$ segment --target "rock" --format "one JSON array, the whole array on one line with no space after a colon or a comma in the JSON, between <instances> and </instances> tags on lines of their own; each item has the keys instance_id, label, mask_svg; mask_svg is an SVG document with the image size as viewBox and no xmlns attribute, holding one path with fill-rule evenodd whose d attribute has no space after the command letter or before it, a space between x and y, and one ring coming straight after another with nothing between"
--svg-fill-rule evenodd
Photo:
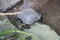
<instances>
[{"instance_id":1,"label":"rock","mask_svg":"<svg viewBox=\"0 0 60 40\"><path fill-rule=\"evenodd\" d=\"M24 11L22 11L22 13L17 15L17 17L21 19L22 20L24 24L32 24L36 21L37 21L41 18L41 14L35 10L30 8Z\"/></svg>"},{"instance_id":2,"label":"rock","mask_svg":"<svg viewBox=\"0 0 60 40\"><path fill-rule=\"evenodd\" d=\"M26 32L36 35L42 40L60 40L60 36L52 29L51 29L49 25L47 25L39 23L35 22L37 23L33 23L35 24L31 25L31 29L25 29L25 33Z\"/></svg>"},{"instance_id":3,"label":"rock","mask_svg":"<svg viewBox=\"0 0 60 40\"><path fill-rule=\"evenodd\" d=\"M38 10L42 7L46 5L44 4L46 4L51 0L23 0L24 2L20 8L21 12L23 10L25 10L29 8L33 8L37 10Z\"/></svg>"},{"instance_id":4,"label":"rock","mask_svg":"<svg viewBox=\"0 0 60 40\"><path fill-rule=\"evenodd\" d=\"M51 1L52 0L36 0L34 7L36 10L40 11L42 7L43 7Z\"/></svg>"},{"instance_id":5,"label":"rock","mask_svg":"<svg viewBox=\"0 0 60 40\"><path fill-rule=\"evenodd\" d=\"M60 0L54 0L50 2L43 7L42 7L41 11L43 16L43 23L50 25L52 29L53 28L60 36Z\"/></svg>"},{"instance_id":6,"label":"rock","mask_svg":"<svg viewBox=\"0 0 60 40\"><path fill-rule=\"evenodd\" d=\"M34 7L34 2L31 2L31 0L23 0L24 2L20 8L21 11L24 10L28 9L32 7ZM32 1L33 1L34 0L32 0Z\"/></svg>"},{"instance_id":7,"label":"rock","mask_svg":"<svg viewBox=\"0 0 60 40\"><path fill-rule=\"evenodd\" d=\"M17 4L17 3L23 1L21 0L0 0L0 12L6 11L8 9L12 7Z\"/></svg>"}]
</instances>

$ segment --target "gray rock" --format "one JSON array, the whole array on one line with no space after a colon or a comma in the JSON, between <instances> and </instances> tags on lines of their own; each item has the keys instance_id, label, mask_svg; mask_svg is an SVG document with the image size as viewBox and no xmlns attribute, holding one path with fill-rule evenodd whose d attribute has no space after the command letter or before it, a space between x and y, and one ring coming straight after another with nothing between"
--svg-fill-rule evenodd
<instances>
[{"instance_id":1,"label":"gray rock","mask_svg":"<svg viewBox=\"0 0 60 40\"><path fill-rule=\"evenodd\" d=\"M34 4L33 0L23 0L24 2L20 8L20 12L21 11L31 8L34 8Z\"/></svg>"},{"instance_id":2,"label":"gray rock","mask_svg":"<svg viewBox=\"0 0 60 40\"><path fill-rule=\"evenodd\" d=\"M3 11L5 11L10 8L17 4L19 2L23 0L0 0L0 12Z\"/></svg>"},{"instance_id":3,"label":"gray rock","mask_svg":"<svg viewBox=\"0 0 60 40\"><path fill-rule=\"evenodd\" d=\"M55 30L49 27L51 26L44 24L42 24L37 22L35 23L32 25L31 24L31 29L25 29L25 33L26 32L33 34L38 36L36 37L38 37L42 40L60 40L60 36L54 31Z\"/></svg>"},{"instance_id":4,"label":"gray rock","mask_svg":"<svg viewBox=\"0 0 60 40\"><path fill-rule=\"evenodd\" d=\"M22 13L16 16L21 19L23 22L23 23L28 24L32 24L36 21L37 21L41 18L41 14L35 10L31 8L29 9L28 9L24 11L20 12Z\"/></svg>"}]
</instances>

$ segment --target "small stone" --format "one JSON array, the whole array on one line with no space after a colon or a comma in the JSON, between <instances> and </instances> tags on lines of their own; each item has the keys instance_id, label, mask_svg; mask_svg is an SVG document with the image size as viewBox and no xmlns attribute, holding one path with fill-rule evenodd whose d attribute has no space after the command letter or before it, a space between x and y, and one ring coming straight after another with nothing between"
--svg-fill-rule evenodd
<instances>
[{"instance_id":1,"label":"small stone","mask_svg":"<svg viewBox=\"0 0 60 40\"><path fill-rule=\"evenodd\" d=\"M21 12L23 13L17 15L17 17L21 19L22 20L24 24L32 24L36 21L37 21L41 18L41 14L35 10L31 8L28 9Z\"/></svg>"},{"instance_id":2,"label":"small stone","mask_svg":"<svg viewBox=\"0 0 60 40\"><path fill-rule=\"evenodd\" d=\"M13 8L16 10L16 7Z\"/></svg>"}]
</instances>

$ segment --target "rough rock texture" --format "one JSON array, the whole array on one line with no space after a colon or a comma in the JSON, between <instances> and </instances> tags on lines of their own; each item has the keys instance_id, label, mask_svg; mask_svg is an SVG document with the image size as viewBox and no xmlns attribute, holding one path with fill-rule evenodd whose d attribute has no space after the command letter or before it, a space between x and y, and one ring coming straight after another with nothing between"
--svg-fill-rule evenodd
<instances>
[{"instance_id":1,"label":"rough rock texture","mask_svg":"<svg viewBox=\"0 0 60 40\"><path fill-rule=\"evenodd\" d=\"M40 9L52 0L36 0L34 7L34 9L38 10L38 11L42 10Z\"/></svg>"},{"instance_id":2,"label":"rough rock texture","mask_svg":"<svg viewBox=\"0 0 60 40\"><path fill-rule=\"evenodd\" d=\"M60 35L60 0L52 0L52 1L43 7L42 7L41 11L43 14L42 13L43 17L43 23L45 23L49 25Z\"/></svg>"},{"instance_id":3,"label":"rough rock texture","mask_svg":"<svg viewBox=\"0 0 60 40\"><path fill-rule=\"evenodd\" d=\"M34 7L34 0L22 0L24 1L21 7L20 8L21 11L24 10L28 9L32 7ZM32 3L32 1L33 1L33 2Z\"/></svg>"},{"instance_id":4,"label":"rough rock texture","mask_svg":"<svg viewBox=\"0 0 60 40\"><path fill-rule=\"evenodd\" d=\"M17 3L23 1L21 0L0 0L0 12L3 11L5 11L10 8L17 4Z\"/></svg>"},{"instance_id":5,"label":"rough rock texture","mask_svg":"<svg viewBox=\"0 0 60 40\"><path fill-rule=\"evenodd\" d=\"M23 0L24 2L20 8L20 10L25 10L29 8L39 9L50 1L51 0Z\"/></svg>"},{"instance_id":6,"label":"rough rock texture","mask_svg":"<svg viewBox=\"0 0 60 40\"><path fill-rule=\"evenodd\" d=\"M60 40L60 38L53 29L50 28L50 26L44 24L38 23L34 23L34 25L31 25L31 29L26 29L25 31L33 34L38 36L41 40Z\"/></svg>"}]
</instances>

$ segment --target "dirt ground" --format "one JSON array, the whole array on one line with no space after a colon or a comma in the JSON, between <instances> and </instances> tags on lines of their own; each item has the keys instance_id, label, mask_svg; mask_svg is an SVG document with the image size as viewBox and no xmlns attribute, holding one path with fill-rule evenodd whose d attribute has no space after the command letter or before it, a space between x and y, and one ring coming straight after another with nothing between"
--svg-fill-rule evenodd
<instances>
[{"instance_id":1,"label":"dirt ground","mask_svg":"<svg viewBox=\"0 0 60 40\"><path fill-rule=\"evenodd\" d=\"M36 3L38 3L38 5L37 4L35 5L35 8L42 13L42 16L43 16L43 23L50 25L60 35L60 0L51 0L51 1L49 1L47 0L45 1L43 0L42 2L38 0ZM21 6L21 3L19 3L14 7L10 9L7 12L17 12L20 11L19 8ZM10 16L11 19L13 19L14 18L15 19L16 16ZM41 7L40 5L42 5ZM44 1L44 2L43 1ZM45 2L45 3L44 3ZM40 4L39 4L40 3Z\"/></svg>"}]
</instances>

